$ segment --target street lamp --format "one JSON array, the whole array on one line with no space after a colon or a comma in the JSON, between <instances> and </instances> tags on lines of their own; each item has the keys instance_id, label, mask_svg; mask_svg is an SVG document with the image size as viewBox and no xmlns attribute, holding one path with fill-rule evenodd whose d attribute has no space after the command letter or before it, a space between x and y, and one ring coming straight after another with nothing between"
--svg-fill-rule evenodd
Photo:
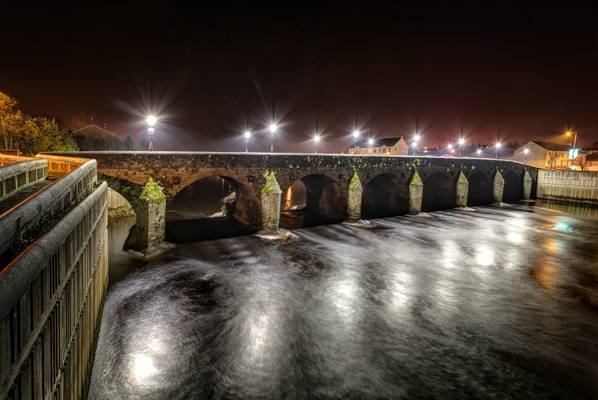
<instances>
[{"instance_id":1,"label":"street lamp","mask_svg":"<svg viewBox=\"0 0 598 400\"><path fill-rule=\"evenodd\" d=\"M500 158L499 157L500 147L501 149L502 144L500 142L496 142L495 146L496 150L496 159Z\"/></svg>"},{"instance_id":2,"label":"street lamp","mask_svg":"<svg viewBox=\"0 0 598 400\"><path fill-rule=\"evenodd\" d=\"M417 132L413 137L412 147L414 148L414 155L418 155L417 154L418 143L421 138L421 137Z\"/></svg>"},{"instance_id":3,"label":"street lamp","mask_svg":"<svg viewBox=\"0 0 598 400\"><path fill-rule=\"evenodd\" d=\"M273 152L274 150L274 139L275 135L278 130L278 126L275 122L271 122L268 128L271 136L271 145L270 152Z\"/></svg>"},{"instance_id":4,"label":"street lamp","mask_svg":"<svg viewBox=\"0 0 598 400\"><path fill-rule=\"evenodd\" d=\"M462 138L459 138L458 142L460 149L460 157L464 156L463 155L463 147L465 143L465 139L461 137Z\"/></svg>"},{"instance_id":5,"label":"street lamp","mask_svg":"<svg viewBox=\"0 0 598 400\"><path fill-rule=\"evenodd\" d=\"M479 147L476 151L476 152L478 156L482 154L482 149L480 148Z\"/></svg>"},{"instance_id":6,"label":"street lamp","mask_svg":"<svg viewBox=\"0 0 598 400\"><path fill-rule=\"evenodd\" d=\"M250 130L246 130L243 135L245 140L245 151L247 154L248 150L248 145L252 135Z\"/></svg>"},{"instance_id":7,"label":"street lamp","mask_svg":"<svg viewBox=\"0 0 598 400\"><path fill-rule=\"evenodd\" d=\"M369 138L368 140L368 144L371 148L372 147L374 143L374 139L373 138Z\"/></svg>"},{"instance_id":8,"label":"street lamp","mask_svg":"<svg viewBox=\"0 0 598 400\"><path fill-rule=\"evenodd\" d=\"M354 129L356 130L353 130L352 134L354 138L354 147L357 148L357 141L360 135L360 131L358 129Z\"/></svg>"},{"instance_id":9,"label":"street lamp","mask_svg":"<svg viewBox=\"0 0 598 400\"><path fill-rule=\"evenodd\" d=\"M321 139L321 136L317 133L316 133L313 138L314 143L315 147L315 152L317 155L318 151L318 145Z\"/></svg>"},{"instance_id":10,"label":"street lamp","mask_svg":"<svg viewBox=\"0 0 598 400\"><path fill-rule=\"evenodd\" d=\"M574 148L576 147L577 137L577 132L573 131L570 129L568 129L565 133L566 136L573 136L572 141L572 147Z\"/></svg>"},{"instance_id":11,"label":"street lamp","mask_svg":"<svg viewBox=\"0 0 598 400\"><path fill-rule=\"evenodd\" d=\"M153 141L155 130L154 126L156 125L157 121L157 117L153 115L148 115L146 118L146 122L148 126L148 134L149 138L148 147L148 151L153 151L154 149Z\"/></svg>"}]
</instances>

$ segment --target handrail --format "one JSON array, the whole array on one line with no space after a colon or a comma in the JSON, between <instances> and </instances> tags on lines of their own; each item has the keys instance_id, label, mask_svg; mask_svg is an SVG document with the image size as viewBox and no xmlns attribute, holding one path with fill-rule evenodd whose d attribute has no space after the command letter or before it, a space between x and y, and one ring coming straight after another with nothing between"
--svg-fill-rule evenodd
<instances>
[{"instance_id":1,"label":"handrail","mask_svg":"<svg viewBox=\"0 0 598 400\"><path fill-rule=\"evenodd\" d=\"M13 196L25 188L42 181L47 178L48 166L47 160L33 159L28 159L0 167L0 201Z\"/></svg>"},{"instance_id":2,"label":"handrail","mask_svg":"<svg viewBox=\"0 0 598 400\"><path fill-rule=\"evenodd\" d=\"M52 185L30 197L11 210L0 217L0 255L5 254L9 249L20 246L31 240L30 236L40 229L42 225L56 216L66 212L80 199L85 197L95 185L97 178L97 164L95 160L88 160L72 172L64 176Z\"/></svg>"},{"instance_id":3,"label":"handrail","mask_svg":"<svg viewBox=\"0 0 598 400\"><path fill-rule=\"evenodd\" d=\"M107 183L103 181L98 188L74 208L48 232L32 243L4 268L0 273L0 320L4 318L21 296L27 286L31 284L39 272L45 265L50 258L63 243L74 228L85 216L89 210L107 191Z\"/></svg>"}]
</instances>

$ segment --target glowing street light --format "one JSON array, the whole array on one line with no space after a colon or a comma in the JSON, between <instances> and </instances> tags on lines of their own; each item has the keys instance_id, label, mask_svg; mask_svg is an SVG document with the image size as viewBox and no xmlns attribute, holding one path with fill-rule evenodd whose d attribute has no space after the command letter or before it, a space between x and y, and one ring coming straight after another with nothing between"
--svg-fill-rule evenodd
<instances>
[{"instance_id":1,"label":"glowing street light","mask_svg":"<svg viewBox=\"0 0 598 400\"><path fill-rule=\"evenodd\" d=\"M250 130L246 130L243 135L245 140L245 152L248 152L248 145L252 135Z\"/></svg>"},{"instance_id":2,"label":"glowing street light","mask_svg":"<svg viewBox=\"0 0 598 400\"><path fill-rule=\"evenodd\" d=\"M157 122L157 117L153 115L150 115L146 117L146 122L149 127L154 127Z\"/></svg>"},{"instance_id":3,"label":"glowing street light","mask_svg":"<svg viewBox=\"0 0 598 400\"><path fill-rule=\"evenodd\" d=\"M577 132L574 131L570 129L567 129L567 130L565 133L566 136L573 136L572 141L572 147L574 148L576 147L577 137L578 136Z\"/></svg>"},{"instance_id":4,"label":"glowing street light","mask_svg":"<svg viewBox=\"0 0 598 400\"><path fill-rule=\"evenodd\" d=\"M412 147L414 148L414 155L417 155L418 143L421 138L421 137L417 132L413 137Z\"/></svg>"},{"instance_id":5,"label":"glowing street light","mask_svg":"<svg viewBox=\"0 0 598 400\"><path fill-rule=\"evenodd\" d=\"M502 145L498 140L498 143L497 141L495 145L496 151L496 157L498 160L499 156L500 149Z\"/></svg>"},{"instance_id":6,"label":"glowing street light","mask_svg":"<svg viewBox=\"0 0 598 400\"><path fill-rule=\"evenodd\" d=\"M374 144L374 140L373 138L369 138L368 140L368 144L371 148Z\"/></svg>"},{"instance_id":7,"label":"glowing street light","mask_svg":"<svg viewBox=\"0 0 598 400\"><path fill-rule=\"evenodd\" d=\"M352 135L354 139L354 147L357 148L357 141L360 135L360 131L358 129L354 129L352 132Z\"/></svg>"},{"instance_id":8,"label":"glowing street light","mask_svg":"<svg viewBox=\"0 0 598 400\"><path fill-rule=\"evenodd\" d=\"M271 145L270 152L273 152L274 150L274 138L278 130L278 125L274 122L272 122L268 127L269 133L270 131L271 141Z\"/></svg>"},{"instance_id":9,"label":"glowing street light","mask_svg":"<svg viewBox=\"0 0 598 400\"><path fill-rule=\"evenodd\" d=\"M481 155L482 153L482 149L480 148L479 147L476 151L477 155Z\"/></svg>"},{"instance_id":10,"label":"glowing street light","mask_svg":"<svg viewBox=\"0 0 598 400\"><path fill-rule=\"evenodd\" d=\"M321 139L321 138L320 134L316 133L313 138L314 143L315 147L315 152L317 155L318 151L318 145Z\"/></svg>"},{"instance_id":11,"label":"glowing street light","mask_svg":"<svg viewBox=\"0 0 598 400\"><path fill-rule=\"evenodd\" d=\"M154 149L153 141L155 130L154 126L156 125L157 121L158 121L156 116L152 115L148 115L146 118L146 122L148 126L148 133L149 137L148 146L148 151L153 151Z\"/></svg>"},{"instance_id":12,"label":"glowing street light","mask_svg":"<svg viewBox=\"0 0 598 400\"><path fill-rule=\"evenodd\" d=\"M465 139L461 137L461 138L458 139L459 148L460 152L460 157L464 156L463 155L463 147L465 144Z\"/></svg>"}]
</instances>

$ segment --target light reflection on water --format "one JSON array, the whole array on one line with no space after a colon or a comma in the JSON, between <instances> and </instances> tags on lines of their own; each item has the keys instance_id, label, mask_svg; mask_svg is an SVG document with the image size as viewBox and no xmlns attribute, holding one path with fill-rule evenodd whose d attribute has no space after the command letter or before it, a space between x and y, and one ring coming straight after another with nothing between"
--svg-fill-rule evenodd
<instances>
[{"instance_id":1,"label":"light reflection on water","mask_svg":"<svg viewBox=\"0 0 598 400\"><path fill-rule=\"evenodd\" d=\"M523 207L512 209L481 208L470 212L450 211L375 220L378 229L365 229L343 224L295 230L299 239L268 244L252 236L180 245L175 251L142 267L134 267L127 273L116 267L119 281L111 286L107 295L90 391L90 399L231 398L502 398L593 398L598 394L598 238L598 222L554 212ZM554 230L556 224L567 220L571 231Z\"/></svg>"}]
</instances>

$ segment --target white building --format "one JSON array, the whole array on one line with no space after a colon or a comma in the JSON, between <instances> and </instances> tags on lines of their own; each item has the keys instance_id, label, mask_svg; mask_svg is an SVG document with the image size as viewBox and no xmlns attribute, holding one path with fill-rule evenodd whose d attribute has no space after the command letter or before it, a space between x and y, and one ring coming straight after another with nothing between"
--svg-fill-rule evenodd
<instances>
[{"instance_id":1,"label":"white building","mask_svg":"<svg viewBox=\"0 0 598 400\"><path fill-rule=\"evenodd\" d=\"M569 152L570 146L547 142L539 141L531 141L516 149L513 154L512 159L524 163L540 168L551 169L568 169L571 165L571 161L569 157Z\"/></svg>"},{"instance_id":2,"label":"white building","mask_svg":"<svg viewBox=\"0 0 598 400\"><path fill-rule=\"evenodd\" d=\"M397 138L390 138L374 139L372 144L369 143L369 139L359 141L348 149L348 154L378 154L401 155L408 155L409 151L409 146L402 136Z\"/></svg>"}]
</instances>

